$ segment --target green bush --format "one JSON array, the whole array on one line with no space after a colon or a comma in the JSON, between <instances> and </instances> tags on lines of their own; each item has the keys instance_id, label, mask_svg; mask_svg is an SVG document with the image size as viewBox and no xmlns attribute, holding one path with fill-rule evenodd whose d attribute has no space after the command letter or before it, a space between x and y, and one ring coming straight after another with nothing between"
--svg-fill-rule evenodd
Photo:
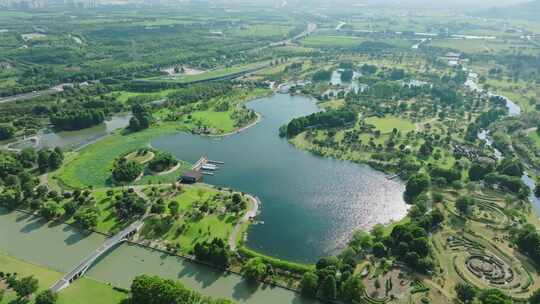
<instances>
[{"instance_id":1,"label":"green bush","mask_svg":"<svg viewBox=\"0 0 540 304\"><path fill-rule=\"evenodd\" d=\"M310 265L303 264L285 261L280 259L267 256L254 251L249 249L245 247L240 247L239 251L241 255L247 258L260 258L266 263L272 265L272 267L290 271L293 272L302 274L308 271L314 270L314 266Z\"/></svg>"}]
</instances>

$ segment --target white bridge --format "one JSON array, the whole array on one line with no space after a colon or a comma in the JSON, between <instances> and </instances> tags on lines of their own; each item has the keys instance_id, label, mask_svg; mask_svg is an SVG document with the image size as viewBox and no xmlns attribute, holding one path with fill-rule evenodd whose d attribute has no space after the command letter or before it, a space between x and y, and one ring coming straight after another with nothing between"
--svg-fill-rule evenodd
<instances>
[{"instance_id":1,"label":"white bridge","mask_svg":"<svg viewBox=\"0 0 540 304\"><path fill-rule=\"evenodd\" d=\"M49 288L52 291L56 293L63 289L67 287L74 281L79 278L83 276L86 272L96 261L100 257L112 248L117 245L122 243L135 234L143 225L143 220L138 220L117 234L112 237L108 239L87 258L80 263L80 264Z\"/></svg>"}]
</instances>

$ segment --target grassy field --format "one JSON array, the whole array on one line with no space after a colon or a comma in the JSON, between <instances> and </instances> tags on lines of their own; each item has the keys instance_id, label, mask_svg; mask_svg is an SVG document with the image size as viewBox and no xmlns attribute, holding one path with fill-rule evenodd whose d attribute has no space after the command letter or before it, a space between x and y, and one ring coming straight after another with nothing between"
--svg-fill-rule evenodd
<instances>
[{"instance_id":1,"label":"grassy field","mask_svg":"<svg viewBox=\"0 0 540 304\"><path fill-rule=\"evenodd\" d=\"M51 174L53 178L57 179L64 185L75 188L84 188L89 186L100 187L104 187L112 185L111 176L111 170L115 160L120 155L144 147L148 147L150 140L161 135L168 134L184 130L176 124L164 123L160 125L140 132L132 133L126 135L117 133L101 140L94 144L90 145L70 156L67 163L57 171Z\"/></svg>"},{"instance_id":2,"label":"grassy field","mask_svg":"<svg viewBox=\"0 0 540 304\"><path fill-rule=\"evenodd\" d=\"M115 96L118 101L122 103L127 103L128 99L133 97L142 96L149 97L154 100L158 100L167 97L168 94L175 91L174 89L166 89L158 92L148 93L135 92L125 91L118 91L111 93L110 94L110 95Z\"/></svg>"},{"instance_id":3,"label":"grassy field","mask_svg":"<svg viewBox=\"0 0 540 304\"><path fill-rule=\"evenodd\" d=\"M116 291L108 285L88 278L81 278L68 288L62 291L59 295L58 304L92 304L97 303L95 299L99 299L99 303L110 304L116 304L126 298L126 294ZM44 290L50 286L57 280L62 277L63 274L46 268L22 261L0 253L0 271L12 273L17 272L19 277L32 275L39 280L39 291ZM3 304L13 303L16 297L15 292L8 291L0 303Z\"/></svg>"},{"instance_id":4,"label":"grassy field","mask_svg":"<svg viewBox=\"0 0 540 304\"><path fill-rule=\"evenodd\" d=\"M165 214L160 216L157 215L147 219L144 227L142 231L142 236L151 240L159 239L169 244L173 244L183 252L188 253L192 250L194 245L199 242L206 241L210 241L215 238L227 240L237 222L239 216L225 211L225 202L230 200L230 193L205 186L183 186L182 191L171 196L166 192L160 194L162 195L169 196L165 201L166 206L173 201L178 202L180 207L179 212L180 216L171 222L164 217L169 211L167 210ZM202 206L207 206L208 210L204 215L197 216ZM148 197L152 197L151 189L147 189L145 192Z\"/></svg>"},{"instance_id":5,"label":"grassy field","mask_svg":"<svg viewBox=\"0 0 540 304\"><path fill-rule=\"evenodd\" d=\"M365 122L375 126L377 130L384 134L389 133L395 128L402 132L407 132L411 131L415 129L415 125L409 121L398 117L390 116L382 118L376 117L372 117L366 118Z\"/></svg>"},{"instance_id":6,"label":"grassy field","mask_svg":"<svg viewBox=\"0 0 540 304\"><path fill-rule=\"evenodd\" d=\"M360 45L361 41L362 42L366 40L356 37L342 36L309 36L301 41L301 45L308 47L329 48L335 47L340 48L352 48Z\"/></svg>"}]
</instances>

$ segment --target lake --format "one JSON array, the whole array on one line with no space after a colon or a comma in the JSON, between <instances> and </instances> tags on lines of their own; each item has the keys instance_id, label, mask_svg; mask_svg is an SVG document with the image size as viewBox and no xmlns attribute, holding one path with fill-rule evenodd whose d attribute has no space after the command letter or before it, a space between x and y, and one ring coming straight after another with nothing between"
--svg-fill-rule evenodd
<instances>
[{"instance_id":1,"label":"lake","mask_svg":"<svg viewBox=\"0 0 540 304\"><path fill-rule=\"evenodd\" d=\"M278 128L293 118L308 115L320 110L312 99L300 96L278 94L248 103L248 107L262 114L261 122L244 132L220 139L205 137L184 133L169 135L154 139L151 144L154 148L172 153L176 158L194 162L205 154L211 159L226 162L214 176L205 176L205 182L218 186L227 187L256 195L263 202L260 217L261 224L254 225L249 229L247 246L265 254L301 262L316 262L320 257L337 253L344 247L354 231L361 229L368 229L377 223L385 223L405 217L408 208L403 199L404 184L400 181L387 179L385 174L375 170L366 165L322 157L297 149L286 140L278 136Z\"/></svg>"}]
</instances>

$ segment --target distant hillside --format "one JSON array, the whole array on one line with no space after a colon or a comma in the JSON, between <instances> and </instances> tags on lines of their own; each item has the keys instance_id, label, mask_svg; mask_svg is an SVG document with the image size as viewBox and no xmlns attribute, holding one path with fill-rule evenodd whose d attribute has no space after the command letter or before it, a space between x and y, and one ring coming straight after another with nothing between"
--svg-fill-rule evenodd
<instances>
[{"instance_id":1,"label":"distant hillside","mask_svg":"<svg viewBox=\"0 0 540 304\"><path fill-rule=\"evenodd\" d=\"M485 17L506 18L525 19L536 20L540 20L540 0L534 0L528 2L506 7L496 7L477 13L476 15Z\"/></svg>"},{"instance_id":2,"label":"distant hillside","mask_svg":"<svg viewBox=\"0 0 540 304\"><path fill-rule=\"evenodd\" d=\"M514 5L528 0L460 0L444 1L422 0L366 0L365 2L372 6L381 6L405 8L425 8L448 9L462 9L469 10L488 9L486 8Z\"/></svg>"}]
</instances>

